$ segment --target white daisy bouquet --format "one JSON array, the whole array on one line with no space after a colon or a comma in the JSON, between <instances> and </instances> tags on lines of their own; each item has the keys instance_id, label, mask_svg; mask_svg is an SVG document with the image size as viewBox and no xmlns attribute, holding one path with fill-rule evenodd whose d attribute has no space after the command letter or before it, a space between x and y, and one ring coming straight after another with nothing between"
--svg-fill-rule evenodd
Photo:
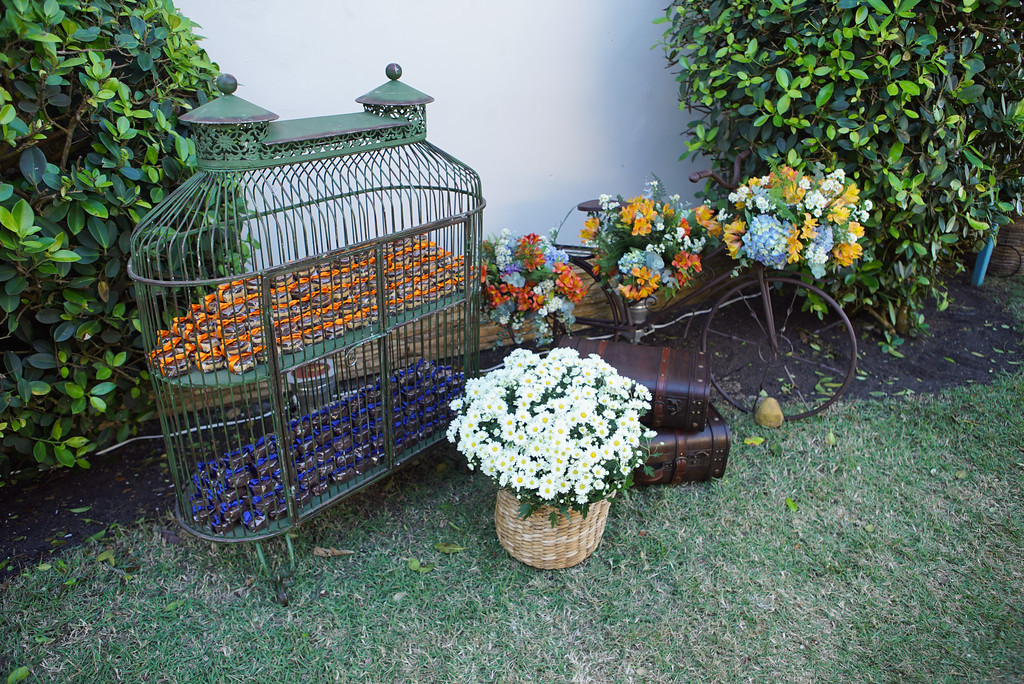
<instances>
[{"instance_id":1,"label":"white daisy bouquet","mask_svg":"<svg viewBox=\"0 0 1024 684\"><path fill-rule=\"evenodd\" d=\"M450 403L456 414L448 429L447 436L467 458L470 469L478 469L517 496L522 505L519 514L525 518L546 506L552 507L551 519L554 526L558 514L576 510L586 517L590 504L604 499L631 485L633 471L644 463L647 455L641 445L655 433L642 426L638 419L650 409L650 391L619 373L596 355L581 359L576 350L558 347L543 357L524 349L513 350L506 359L504 367L467 382L465 396Z\"/></svg>"}]
</instances>

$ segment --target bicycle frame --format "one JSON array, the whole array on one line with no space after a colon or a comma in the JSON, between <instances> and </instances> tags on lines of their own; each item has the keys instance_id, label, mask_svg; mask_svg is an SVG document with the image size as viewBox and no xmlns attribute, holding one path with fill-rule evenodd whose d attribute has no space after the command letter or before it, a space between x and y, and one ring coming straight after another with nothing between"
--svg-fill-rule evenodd
<instances>
[{"instance_id":1,"label":"bicycle frame","mask_svg":"<svg viewBox=\"0 0 1024 684\"><path fill-rule=\"evenodd\" d=\"M634 336L639 332L641 337L651 331L654 327L682 314L696 312L696 303L712 298L714 294L738 278L748 277L748 274L738 274L734 267L720 274L707 276L704 271L699 278L702 282L663 308L653 312L643 323L631 323L627 304L616 292L601 282L588 261L594 252L586 248L574 246L556 245L569 253L571 262L589 275L600 288L608 301L612 316L612 320L586 317L577 317L576 322L581 325ZM725 252L726 248L723 244L704 257L704 261L710 261ZM758 276L764 286L764 268L762 267ZM768 297L766 288L762 287L763 296Z\"/></svg>"}]
</instances>

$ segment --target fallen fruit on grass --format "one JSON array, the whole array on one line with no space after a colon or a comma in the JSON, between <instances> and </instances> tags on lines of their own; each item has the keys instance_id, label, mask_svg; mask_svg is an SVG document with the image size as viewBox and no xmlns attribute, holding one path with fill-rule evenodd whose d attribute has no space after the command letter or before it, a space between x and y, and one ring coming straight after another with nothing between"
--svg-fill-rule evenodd
<instances>
[{"instance_id":1,"label":"fallen fruit on grass","mask_svg":"<svg viewBox=\"0 0 1024 684\"><path fill-rule=\"evenodd\" d=\"M777 400L771 397L767 397L760 400L755 411L754 418L758 425L770 428L778 428L784 423L784 416Z\"/></svg>"}]
</instances>

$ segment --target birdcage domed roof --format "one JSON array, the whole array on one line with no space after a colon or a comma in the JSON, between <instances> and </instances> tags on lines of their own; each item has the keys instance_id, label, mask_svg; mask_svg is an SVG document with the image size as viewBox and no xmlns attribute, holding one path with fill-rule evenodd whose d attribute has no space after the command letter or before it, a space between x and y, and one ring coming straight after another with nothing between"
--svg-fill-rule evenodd
<instances>
[{"instance_id":1,"label":"birdcage domed roof","mask_svg":"<svg viewBox=\"0 0 1024 684\"><path fill-rule=\"evenodd\" d=\"M277 120L279 115L252 103L233 94L238 85L236 79L229 74L222 74L217 77L215 84L222 95L211 101L179 117L180 121L190 124L225 125L266 122Z\"/></svg>"},{"instance_id":2,"label":"birdcage domed roof","mask_svg":"<svg viewBox=\"0 0 1024 684\"><path fill-rule=\"evenodd\" d=\"M370 105L401 106L427 104L433 102L435 98L398 81L402 74L402 69L398 64L392 63L386 66L385 72L390 81L354 100L359 104Z\"/></svg>"}]
</instances>

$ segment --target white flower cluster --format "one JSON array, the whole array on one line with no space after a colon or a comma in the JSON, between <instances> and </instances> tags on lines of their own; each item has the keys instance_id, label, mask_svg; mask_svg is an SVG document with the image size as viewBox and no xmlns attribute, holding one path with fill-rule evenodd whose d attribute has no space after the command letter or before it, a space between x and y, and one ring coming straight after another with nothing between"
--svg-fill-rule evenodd
<instances>
[{"instance_id":1,"label":"white flower cluster","mask_svg":"<svg viewBox=\"0 0 1024 684\"><path fill-rule=\"evenodd\" d=\"M821 216L824 208L828 205L830 200L825 195L815 189L805 195L801 203L797 205L798 210L804 209L816 218Z\"/></svg>"},{"instance_id":2,"label":"white flower cluster","mask_svg":"<svg viewBox=\"0 0 1024 684\"><path fill-rule=\"evenodd\" d=\"M691 235L681 236L682 230L679 231L681 239L678 240L680 246L683 250L693 254L700 254L702 251L706 243L706 237L701 237L694 240Z\"/></svg>"},{"instance_id":3,"label":"white flower cluster","mask_svg":"<svg viewBox=\"0 0 1024 684\"><path fill-rule=\"evenodd\" d=\"M630 474L646 460L640 442L655 435L640 424L639 419L651 407L649 390L620 375L596 355L581 359L575 349L555 348L545 358L524 349L513 350L506 359L504 367L467 382L465 397L450 404L457 415L448 428L447 437L466 456L470 469L478 468L501 486L515 491L520 498L556 506L579 506L603 499L621 488Z\"/></svg>"},{"instance_id":4,"label":"white flower cluster","mask_svg":"<svg viewBox=\"0 0 1024 684\"><path fill-rule=\"evenodd\" d=\"M772 205L771 201L765 188L761 186L756 186L742 185L728 196L729 201L734 204L741 204L746 208L756 207L761 212L767 212ZM763 182L767 183L766 178Z\"/></svg>"},{"instance_id":5,"label":"white flower cluster","mask_svg":"<svg viewBox=\"0 0 1024 684\"><path fill-rule=\"evenodd\" d=\"M494 250L495 256L495 262L499 271L504 273L512 262L513 253L511 232L507 229L503 229L501 235L501 239L495 241L495 246Z\"/></svg>"},{"instance_id":6,"label":"white flower cluster","mask_svg":"<svg viewBox=\"0 0 1024 684\"><path fill-rule=\"evenodd\" d=\"M870 199L865 199L862 204L862 208L856 212L856 218L862 225L870 220L870 213L873 208L873 204Z\"/></svg>"}]
</instances>

